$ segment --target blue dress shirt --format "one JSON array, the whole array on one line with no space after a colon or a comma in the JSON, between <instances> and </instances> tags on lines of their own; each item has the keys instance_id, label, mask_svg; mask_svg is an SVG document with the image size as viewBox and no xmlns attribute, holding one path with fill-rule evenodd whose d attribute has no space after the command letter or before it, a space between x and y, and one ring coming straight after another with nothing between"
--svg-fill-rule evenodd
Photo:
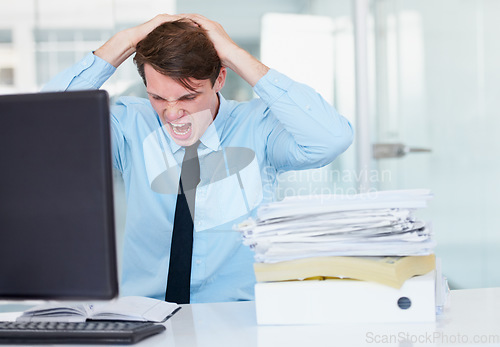
<instances>
[{"instance_id":1,"label":"blue dress shirt","mask_svg":"<svg viewBox=\"0 0 500 347\"><path fill-rule=\"evenodd\" d=\"M253 269L253 252L242 244L240 235L233 227L253 213L260 204L274 200L277 174L282 171L315 168L327 165L350 146L353 136L353 131L348 121L311 88L296 82L272 69L253 88L259 97L248 102L227 101L219 93L220 105L217 116L202 137L198 153L200 160L201 180L197 189L195 206L193 256L191 280L191 303L245 300L252 300L255 280ZM165 293L177 189L184 150L171 139L147 98L121 97L111 109L113 164L123 175L127 200L127 212L124 241L122 282L120 288L121 295L137 295L163 299ZM58 75L45 86L44 90L98 89L114 72L114 67L93 54L88 54L81 61Z\"/></svg>"}]
</instances>

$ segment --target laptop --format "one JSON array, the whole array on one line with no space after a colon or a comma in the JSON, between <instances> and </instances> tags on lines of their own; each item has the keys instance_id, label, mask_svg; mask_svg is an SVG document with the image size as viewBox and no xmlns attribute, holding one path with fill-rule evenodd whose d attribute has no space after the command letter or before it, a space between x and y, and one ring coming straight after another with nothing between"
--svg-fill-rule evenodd
<instances>
[{"instance_id":1,"label":"laptop","mask_svg":"<svg viewBox=\"0 0 500 347\"><path fill-rule=\"evenodd\" d=\"M0 300L14 300L27 299L87 301L112 299L118 295L110 132L110 121L108 95L104 90L44 93L0 96ZM48 326L29 327L0 321L0 343L67 343L73 341L99 343L134 342L165 329L162 325L128 326L118 331L116 327L99 328L109 330L105 333L85 325L73 326L56 331Z\"/></svg>"}]
</instances>

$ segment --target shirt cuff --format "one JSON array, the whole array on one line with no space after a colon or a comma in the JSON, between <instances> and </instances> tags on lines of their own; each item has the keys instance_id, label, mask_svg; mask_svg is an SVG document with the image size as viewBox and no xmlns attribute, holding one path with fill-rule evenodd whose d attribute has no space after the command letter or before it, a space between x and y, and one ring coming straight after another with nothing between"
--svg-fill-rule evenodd
<instances>
[{"instance_id":1,"label":"shirt cuff","mask_svg":"<svg viewBox=\"0 0 500 347\"><path fill-rule=\"evenodd\" d=\"M271 68L257 83L253 88L255 92L261 99L264 102L269 106L270 106L278 99L284 94L287 93L294 81L285 75Z\"/></svg>"}]
</instances>

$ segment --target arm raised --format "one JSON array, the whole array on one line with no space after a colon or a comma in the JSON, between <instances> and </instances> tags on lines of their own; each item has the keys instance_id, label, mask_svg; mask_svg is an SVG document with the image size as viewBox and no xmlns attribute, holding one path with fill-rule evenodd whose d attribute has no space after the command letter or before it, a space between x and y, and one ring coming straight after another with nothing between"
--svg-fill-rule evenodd
<instances>
[{"instance_id":1,"label":"arm raised","mask_svg":"<svg viewBox=\"0 0 500 347\"><path fill-rule=\"evenodd\" d=\"M182 16L165 14L159 14L149 21L137 26L119 32L112 37L102 46L94 52L94 54L116 67L117 67L135 52L137 43L146 37L150 32L163 23L176 20L181 18Z\"/></svg>"},{"instance_id":2,"label":"arm raised","mask_svg":"<svg viewBox=\"0 0 500 347\"><path fill-rule=\"evenodd\" d=\"M228 67L249 83L253 87L268 72L269 68L262 63L246 51L238 46L229 36L221 25L202 16L197 14L184 14L183 17L190 19L207 31L209 37L213 43L221 60L223 66Z\"/></svg>"}]
</instances>

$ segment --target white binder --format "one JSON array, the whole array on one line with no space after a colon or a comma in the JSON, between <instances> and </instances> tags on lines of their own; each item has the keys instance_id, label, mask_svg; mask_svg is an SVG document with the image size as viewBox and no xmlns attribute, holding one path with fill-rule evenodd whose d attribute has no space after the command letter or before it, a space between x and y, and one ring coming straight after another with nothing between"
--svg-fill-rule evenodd
<instances>
[{"instance_id":1,"label":"white binder","mask_svg":"<svg viewBox=\"0 0 500 347\"><path fill-rule=\"evenodd\" d=\"M297 281L257 283L255 287L255 292L257 323L264 325L321 324L344 322L358 323L423 322L434 322L436 318L436 285L435 270L424 275L411 278L399 289L372 282L343 279L337 279L318 281Z\"/></svg>"}]
</instances>

